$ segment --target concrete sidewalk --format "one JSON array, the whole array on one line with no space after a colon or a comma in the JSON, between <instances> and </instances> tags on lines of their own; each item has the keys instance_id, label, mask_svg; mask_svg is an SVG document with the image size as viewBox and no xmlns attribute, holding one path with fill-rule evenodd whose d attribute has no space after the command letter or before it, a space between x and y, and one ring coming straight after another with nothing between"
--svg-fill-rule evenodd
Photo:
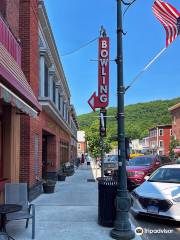
<instances>
[{"instance_id":1,"label":"concrete sidewalk","mask_svg":"<svg viewBox=\"0 0 180 240\"><path fill-rule=\"evenodd\" d=\"M98 199L97 182L87 182L87 179L92 179L93 177L92 170L85 167L80 167L72 177L67 177L65 182L57 182L55 193L51 194L43 194L33 202L36 206L36 239L39 240L107 240L113 239L108 235L111 229L102 227L97 224L98 210ZM9 223L7 226L7 231L17 240L26 240L31 239L31 223L28 229L25 229L25 221L15 221ZM135 239L141 239L137 235Z\"/></svg>"}]
</instances>

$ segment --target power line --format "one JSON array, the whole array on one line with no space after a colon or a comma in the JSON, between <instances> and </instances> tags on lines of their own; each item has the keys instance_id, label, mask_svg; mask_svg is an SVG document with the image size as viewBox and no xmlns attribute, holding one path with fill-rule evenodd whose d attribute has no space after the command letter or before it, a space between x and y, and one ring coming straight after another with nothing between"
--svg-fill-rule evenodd
<instances>
[{"instance_id":1,"label":"power line","mask_svg":"<svg viewBox=\"0 0 180 240\"><path fill-rule=\"evenodd\" d=\"M76 49L73 50L62 55L60 56L63 57L68 56L76 52L77 52L83 48L87 47L89 45L94 42L99 38L97 37L85 43Z\"/></svg>"},{"instance_id":2,"label":"power line","mask_svg":"<svg viewBox=\"0 0 180 240\"><path fill-rule=\"evenodd\" d=\"M124 17L126 13L127 13L129 9L137 0L132 0L132 2L125 4L127 6L123 14L123 18ZM124 3L124 2L123 1L123 3Z\"/></svg>"}]
</instances>

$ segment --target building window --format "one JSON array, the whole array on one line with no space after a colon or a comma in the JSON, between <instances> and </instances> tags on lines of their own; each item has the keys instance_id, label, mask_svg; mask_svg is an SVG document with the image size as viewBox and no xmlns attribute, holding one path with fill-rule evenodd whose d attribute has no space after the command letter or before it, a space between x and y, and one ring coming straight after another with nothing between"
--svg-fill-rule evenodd
<instances>
[{"instance_id":1,"label":"building window","mask_svg":"<svg viewBox=\"0 0 180 240\"><path fill-rule=\"evenodd\" d=\"M79 142L77 146L79 151L80 149L81 151L81 144Z\"/></svg>"},{"instance_id":2,"label":"building window","mask_svg":"<svg viewBox=\"0 0 180 240\"><path fill-rule=\"evenodd\" d=\"M59 93L58 95L58 106L59 112L61 109L61 98Z\"/></svg>"},{"instance_id":3,"label":"building window","mask_svg":"<svg viewBox=\"0 0 180 240\"><path fill-rule=\"evenodd\" d=\"M49 86L48 81L48 68L46 64L44 66L45 76L44 89L44 96L47 97L48 97L48 84Z\"/></svg>"},{"instance_id":4,"label":"building window","mask_svg":"<svg viewBox=\"0 0 180 240\"><path fill-rule=\"evenodd\" d=\"M163 129L159 129L159 136L163 136Z\"/></svg>"},{"instance_id":5,"label":"building window","mask_svg":"<svg viewBox=\"0 0 180 240\"><path fill-rule=\"evenodd\" d=\"M56 86L54 80L53 82L53 101L55 104L56 100Z\"/></svg>"},{"instance_id":6,"label":"building window","mask_svg":"<svg viewBox=\"0 0 180 240\"><path fill-rule=\"evenodd\" d=\"M174 135L173 134L172 129L170 129L170 136Z\"/></svg>"},{"instance_id":7,"label":"building window","mask_svg":"<svg viewBox=\"0 0 180 240\"><path fill-rule=\"evenodd\" d=\"M164 145L163 140L160 140L159 143L159 147L162 148L163 148Z\"/></svg>"},{"instance_id":8,"label":"building window","mask_svg":"<svg viewBox=\"0 0 180 240\"><path fill-rule=\"evenodd\" d=\"M63 101L63 116L65 120L66 118L66 105Z\"/></svg>"},{"instance_id":9,"label":"building window","mask_svg":"<svg viewBox=\"0 0 180 240\"><path fill-rule=\"evenodd\" d=\"M35 171L35 176L38 176L39 168L39 137L36 133L35 135L34 142L34 171L35 169L34 173Z\"/></svg>"}]
</instances>

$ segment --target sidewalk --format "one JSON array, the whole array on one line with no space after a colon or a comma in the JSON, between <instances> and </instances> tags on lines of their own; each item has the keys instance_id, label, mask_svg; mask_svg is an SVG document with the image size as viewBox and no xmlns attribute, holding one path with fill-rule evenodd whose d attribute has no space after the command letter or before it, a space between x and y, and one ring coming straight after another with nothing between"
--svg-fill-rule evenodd
<instances>
[{"instance_id":1,"label":"sidewalk","mask_svg":"<svg viewBox=\"0 0 180 240\"><path fill-rule=\"evenodd\" d=\"M113 239L109 235L111 229L102 227L97 224L98 210L97 182L87 182L87 179L93 179L93 175L91 169L87 169L84 167L80 167L72 177L67 177L65 182L57 182L56 189L54 194L43 194L33 202L36 206L36 240L109 240ZM7 231L17 240L26 240L31 239L31 224L29 224L29 228L25 230L25 221L15 221L9 223L7 226ZM135 239L141 239L137 235Z\"/></svg>"}]
</instances>

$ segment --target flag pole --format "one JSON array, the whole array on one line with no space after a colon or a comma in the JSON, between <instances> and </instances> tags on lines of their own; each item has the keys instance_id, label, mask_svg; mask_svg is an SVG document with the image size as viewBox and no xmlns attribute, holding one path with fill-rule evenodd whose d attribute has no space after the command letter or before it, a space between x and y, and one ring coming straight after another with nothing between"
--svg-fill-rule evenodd
<instances>
[{"instance_id":1,"label":"flag pole","mask_svg":"<svg viewBox=\"0 0 180 240\"><path fill-rule=\"evenodd\" d=\"M156 55L143 69L136 75L136 76L125 89L126 92L143 74L156 60L160 57L167 48L165 47L157 54Z\"/></svg>"}]
</instances>

